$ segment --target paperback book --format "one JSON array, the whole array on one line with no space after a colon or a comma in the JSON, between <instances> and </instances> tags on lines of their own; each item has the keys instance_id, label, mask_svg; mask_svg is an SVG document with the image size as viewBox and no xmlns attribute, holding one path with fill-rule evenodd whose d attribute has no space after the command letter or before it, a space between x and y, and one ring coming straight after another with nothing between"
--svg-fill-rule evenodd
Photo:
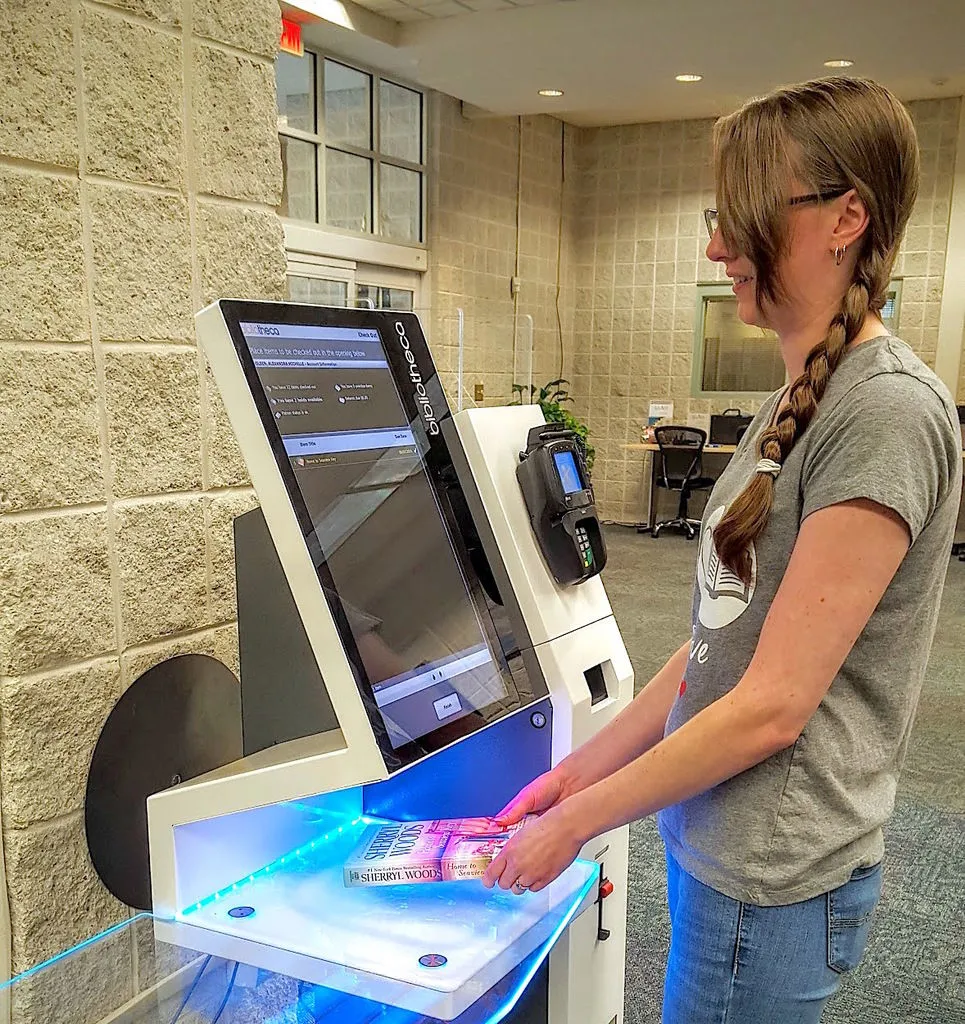
<instances>
[{"instance_id":1,"label":"paperback book","mask_svg":"<svg viewBox=\"0 0 965 1024\"><path fill-rule=\"evenodd\" d=\"M344 882L346 886L379 886L474 879L479 878L510 838L526 824L527 820L506 828L491 818L476 817L376 824L368 826L344 866Z\"/></svg>"}]
</instances>

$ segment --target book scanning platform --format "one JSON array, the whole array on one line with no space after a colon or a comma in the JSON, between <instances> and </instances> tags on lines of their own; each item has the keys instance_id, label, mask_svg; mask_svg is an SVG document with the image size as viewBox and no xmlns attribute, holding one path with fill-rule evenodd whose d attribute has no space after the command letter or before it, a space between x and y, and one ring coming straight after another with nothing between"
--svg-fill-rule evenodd
<instances>
[{"instance_id":1,"label":"book scanning platform","mask_svg":"<svg viewBox=\"0 0 965 1024\"><path fill-rule=\"evenodd\" d=\"M615 716L632 698L632 669L598 574L606 555L579 444L544 430L538 406L473 409L452 415L418 319L413 314L224 300L197 314L198 335L221 394L261 507L235 521L243 749L239 758L149 796L147 807L153 923L156 939L300 980L348 997L414 1014L406 1022L483 1018L521 1024L609 1024L622 1020L628 829L617 829L594 840L556 881L539 893L486 890L477 879L509 833L492 831L491 815ZM331 1009L325 1021L354 1021L348 1009Z\"/></svg>"}]
</instances>

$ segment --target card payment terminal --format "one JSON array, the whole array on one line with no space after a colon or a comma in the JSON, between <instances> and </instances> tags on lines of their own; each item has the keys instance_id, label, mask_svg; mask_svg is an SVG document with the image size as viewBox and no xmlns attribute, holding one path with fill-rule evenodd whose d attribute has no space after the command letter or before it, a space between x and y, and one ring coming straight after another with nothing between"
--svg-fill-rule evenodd
<instances>
[{"instance_id":1,"label":"card payment terminal","mask_svg":"<svg viewBox=\"0 0 965 1024\"><path fill-rule=\"evenodd\" d=\"M520 462L516 471L533 528L548 567L557 582L563 584L579 584L599 573L606 563L606 549L594 503L593 491L588 479L582 444L575 432L554 422L531 428L527 440L527 450L520 453Z\"/></svg>"}]
</instances>

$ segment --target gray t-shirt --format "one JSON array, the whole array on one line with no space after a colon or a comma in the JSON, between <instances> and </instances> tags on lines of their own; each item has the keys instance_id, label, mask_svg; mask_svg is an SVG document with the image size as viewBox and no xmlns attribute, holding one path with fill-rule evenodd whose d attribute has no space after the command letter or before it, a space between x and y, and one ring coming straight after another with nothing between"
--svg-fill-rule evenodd
<instances>
[{"instance_id":1,"label":"gray t-shirt","mask_svg":"<svg viewBox=\"0 0 965 1024\"><path fill-rule=\"evenodd\" d=\"M756 544L753 582L747 588L718 562L711 531L755 470L760 432L772 419L781 394L768 399L709 497L701 533L694 600L691 654L685 682L668 715L667 735L733 688L750 664L764 621L786 570L802 521L816 510L863 497L895 511L907 524L913 542L891 584L798 741L755 767L659 814L659 828L671 852L688 874L732 898L759 905L781 905L807 899L843 884L856 867L875 864L883 855L882 825L889 817L936 625L961 494L962 444L955 406L946 388L902 341L883 336L849 351L833 375L812 422L791 451L776 482L772 514Z\"/></svg>"}]
</instances>

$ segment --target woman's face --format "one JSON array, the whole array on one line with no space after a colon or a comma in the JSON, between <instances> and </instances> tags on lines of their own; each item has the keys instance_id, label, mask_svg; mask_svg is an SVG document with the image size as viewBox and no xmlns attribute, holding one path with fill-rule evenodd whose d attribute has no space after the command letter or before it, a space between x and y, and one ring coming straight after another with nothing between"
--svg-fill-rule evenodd
<instances>
[{"instance_id":1,"label":"woman's face","mask_svg":"<svg viewBox=\"0 0 965 1024\"><path fill-rule=\"evenodd\" d=\"M723 264L727 275L732 280L740 318L745 324L774 330L779 334L797 327L818 316L823 316L840 302L841 275L832 255L835 225L840 221L839 205L847 197L829 202L789 205L786 214L788 221L788 246L776 269L784 293L779 303L758 303L756 291L756 268L746 255L729 249L718 228L709 242L706 252L709 259ZM797 183L790 196L805 195L809 190Z\"/></svg>"}]
</instances>

